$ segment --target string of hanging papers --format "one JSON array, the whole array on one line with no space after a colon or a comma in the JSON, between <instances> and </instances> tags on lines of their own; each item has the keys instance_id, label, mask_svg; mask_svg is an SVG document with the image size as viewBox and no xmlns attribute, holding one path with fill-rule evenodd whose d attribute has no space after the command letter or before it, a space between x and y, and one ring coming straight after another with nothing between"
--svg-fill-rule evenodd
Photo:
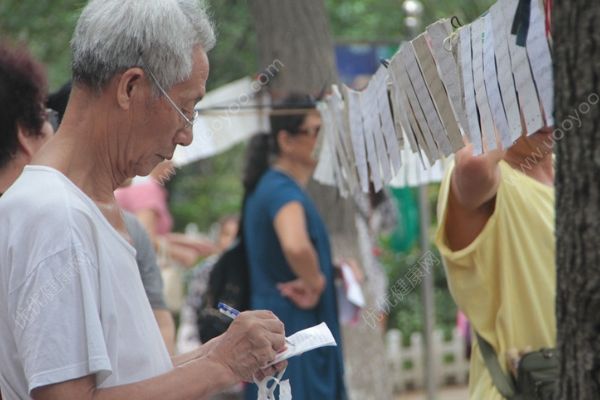
<instances>
[{"instance_id":1,"label":"string of hanging papers","mask_svg":"<svg viewBox=\"0 0 600 400\"><path fill-rule=\"evenodd\" d=\"M364 91L356 91L344 85L331 87L333 92L317 105L323 121L317 149L319 161L313 177L321 183L338 187L343 196L359 191L368 192L371 181L376 191L398 179L418 181L418 177L410 175L411 160L417 158L423 169L430 168L470 143L476 155L498 148L508 148L524 133L531 134L546 126L553 126L553 84L551 51L546 33L545 17L541 0L531 0L527 38L517 45L517 35L510 34L519 0L499 0L482 16L470 24L454 30L449 19L439 20L411 41L403 43L386 67L382 65L372 77Z\"/></svg>"}]
</instances>

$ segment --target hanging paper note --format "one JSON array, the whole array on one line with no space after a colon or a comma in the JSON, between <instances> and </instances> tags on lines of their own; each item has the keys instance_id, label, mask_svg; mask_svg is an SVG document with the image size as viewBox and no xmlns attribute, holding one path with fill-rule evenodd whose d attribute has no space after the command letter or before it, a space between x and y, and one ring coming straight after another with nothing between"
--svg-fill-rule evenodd
<instances>
[{"instance_id":1,"label":"hanging paper note","mask_svg":"<svg viewBox=\"0 0 600 400\"><path fill-rule=\"evenodd\" d=\"M327 104L323 102L318 102L317 107L321 116L321 123L320 136L322 136L322 144L318 159L318 163L313 176L315 180L325 185L336 186L333 168L333 158L331 142L331 138L333 134L330 122L330 117Z\"/></svg>"},{"instance_id":2,"label":"hanging paper note","mask_svg":"<svg viewBox=\"0 0 600 400\"><path fill-rule=\"evenodd\" d=\"M495 57L497 69L498 80L505 112L508 122L510 134L510 139L513 143L521 136L522 130L520 114L514 83L509 49L507 39L507 31L504 22L503 14L499 4L495 3L490 9L490 13L493 29Z\"/></svg>"},{"instance_id":3,"label":"hanging paper note","mask_svg":"<svg viewBox=\"0 0 600 400\"><path fill-rule=\"evenodd\" d=\"M526 47L538 94L543 107L546 120L546 126L554 126L554 121L553 115L554 113L553 71L552 60L549 45L546 37L544 16L539 0L531 0L530 24L527 38Z\"/></svg>"},{"instance_id":4,"label":"hanging paper note","mask_svg":"<svg viewBox=\"0 0 600 400\"><path fill-rule=\"evenodd\" d=\"M487 14L481 17L484 26L483 45L483 53L484 75L485 85L489 103L492 113L492 117L503 148L506 149L511 146L512 142L510 135L507 118L505 112L500 93L494 53L494 37L492 31L492 22L490 14Z\"/></svg>"},{"instance_id":5,"label":"hanging paper note","mask_svg":"<svg viewBox=\"0 0 600 400\"><path fill-rule=\"evenodd\" d=\"M368 94L367 100L372 107L370 111L374 122L375 142L384 178L386 184L391 180L397 169L395 165L399 164L399 154L390 151L388 144L397 146L393 124L389 124L386 130L383 124L384 114L388 114L390 121L391 121L390 111L387 99L387 79L388 75L387 68L380 66L373 76L366 90Z\"/></svg>"},{"instance_id":6,"label":"hanging paper note","mask_svg":"<svg viewBox=\"0 0 600 400\"><path fill-rule=\"evenodd\" d=\"M371 88L373 90L372 95L372 99L375 104L376 125L379 125L380 135L380 145L385 153L385 158L387 162L387 168L390 173L386 175L386 185L400 166L400 157L397 139L389 105L387 89L388 73L388 69L381 65L374 75L367 89ZM386 168L383 163L381 168Z\"/></svg>"},{"instance_id":7,"label":"hanging paper note","mask_svg":"<svg viewBox=\"0 0 600 400\"><path fill-rule=\"evenodd\" d=\"M449 140L454 153L464 146L464 144L457 121L451 107L450 102L436 68L435 62L427 43L427 32L415 38L412 42L416 56L436 111L441 119L443 133Z\"/></svg>"},{"instance_id":8,"label":"hanging paper note","mask_svg":"<svg viewBox=\"0 0 600 400\"><path fill-rule=\"evenodd\" d=\"M474 154L479 156L483 151L481 133L478 117L475 95L473 74L472 61L471 28L468 24L459 30L459 57L461 68L465 110L468 122L467 135L474 148Z\"/></svg>"},{"instance_id":9,"label":"hanging paper note","mask_svg":"<svg viewBox=\"0 0 600 400\"><path fill-rule=\"evenodd\" d=\"M423 111L424 115L434 139L438 146L442 156L447 156L452 154L452 146L448 138L445 133L438 115L433 104L422 73L418 63L412 43L407 43L401 50L406 68L417 97Z\"/></svg>"},{"instance_id":10,"label":"hanging paper note","mask_svg":"<svg viewBox=\"0 0 600 400\"><path fill-rule=\"evenodd\" d=\"M353 193L358 190L359 185L356 166L356 161L354 155L348 120L345 116L345 104L337 85L332 85L332 92L327 101L333 117L334 124L337 129L336 143L339 143L338 156L341 162L343 178L349 191Z\"/></svg>"},{"instance_id":11,"label":"hanging paper note","mask_svg":"<svg viewBox=\"0 0 600 400\"><path fill-rule=\"evenodd\" d=\"M377 97L379 113L381 120L383 134L385 140L389 158L391 162L393 175L395 175L401 166L400 147L390 108L391 106L389 100L387 78L388 75L386 71L386 79L380 89L380 93Z\"/></svg>"},{"instance_id":12,"label":"hanging paper note","mask_svg":"<svg viewBox=\"0 0 600 400\"><path fill-rule=\"evenodd\" d=\"M404 63L402 62L402 68L398 68L401 85L401 89L405 92L408 99L408 114L411 125L416 135L416 139L420 149L425 153L430 165L440 158L440 153L430 131L426 120L407 73ZM402 60L402 55L398 58Z\"/></svg>"},{"instance_id":13,"label":"hanging paper note","mask_svg":"<svg viewBox=\"0 0 600 400\"><path fill-rule=\"evenodd\" d=\"M516 45L516 36L509 33L507 36L511 57L512 71L514 76L518 99L525 122L527 135L537 132L544 125L541 114L540 105L530 67L526 49ZM498 0L503 12L505 29L509 31L511 25L516 11L518 0Z\"/></svg>"},{"instance_id":14,"label":"hanging paper note","mask_svg":"<svg viewBox=\"0 0 600 400\"><path fill-rule=\"evenodd\" d=\"M408 112L408 100L399 82L400 79L397 70L399 67L403 68L402 64L394 59L393 58L388 67L391 83L392 104L394 112L394 119L400 127L401 131L397 132L398 136L405 136L413 152L420 152L416 139L416 134L413 132L412 125L409 121ZM398 141L403 142L403 139Z\"/></svg>"},{"instance_id":15,"label":"hanging paper note","mask_svg":"<svg viewBox=\"0 0 600 400\"><path fill-rule=\"evenodd\" d=\"M381 176L381 171L379 165L378 156L375 142L375 138L372 129L373 125L372 120L372 115L364 110L368 110L368 105L365 100L364 96L359 95L358 100L359 98L360 109L363 113L362 115L364 123L364 131L363 129L364 140L366 144L367 156L371 180L374 186L374 190L377 192L381 190L383 186L383 182Z\"/></svg>"},{"instance_id":16,"label":"hanging paper note","mask_svg":"<svg viewBox=\"0 0 600 400\"><path fill-rule=\"evenodd\" d=\"M484 20L480 18L471 24L471 34L473 58L473 71L475 91L476 101L481 123L482 135L483 142L487 151L497 148L496 142L495 129L485 87L483 64L483 46L484 24Z\"/></svg>"},{"instance_id":17,"label":"hanging paper note","mask_svg":"<svg viewBox=\"0 0 600 400\"><path fill-rule=\"evenodd\" d=\"M361 101L364 105L363 112L363 117L368 123L365 127L366 134L372 136L374 141L376 153L377 165L371 165L371 170L378 168L382 173L383 184L387 184L391 179L391 170L388 153L386 148L381 125L381 121L379 116L378 103L379 87L385 83L385 67L381 67L373 76L366 89L361 94Z\"/></svg>"},{"instance_id":18,"label":"hanging paper note","mask_svg":"<svg viewBox=\"0 0 600 400\"><path fill-rule=\"evenodd\" d=\"M367 160L366 150L363 129L362 114L360 111L360 98L359 93L344 86L342 86L346 102L349 125L354 153L356 162L356 166L358 173L362 191L368 194L369 188L369 180Z\"/></svg>"},{"instance_id":19,"label":"hanging paper note","mask_svg":"<svg viewBox=\"0 0 600 400\"><path fill-rule=\"evenodd\" d=\"M427 27L427 32L430 38L430 47L442 81L450 99L451 107L456 119L465 131L468 127L465 111L462 103L459 72L457 64L452 53L447 48L452 31L452 27L448 19L443 19Z\"/></svg>"}]
</instances>

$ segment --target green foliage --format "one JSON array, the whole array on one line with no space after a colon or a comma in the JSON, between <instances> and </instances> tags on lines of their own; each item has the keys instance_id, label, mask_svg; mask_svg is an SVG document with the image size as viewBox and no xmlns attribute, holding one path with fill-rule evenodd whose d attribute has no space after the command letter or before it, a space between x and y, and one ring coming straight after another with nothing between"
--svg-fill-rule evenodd
<instances>
[{"instance_id":1,"label":"green foliage","mask_svg":"<svg viewBox=\"0 0 600 400\"><path fill-rule=\"evenodd\" d=\"M210 77L207 84L207 89L211 90L231 81L260 72L257 63L257 57L256 34L248 5L246 0L213 0L207 2L216 25L217 37L217 45L209 54L211 66L210 71Z\"/></svg>"},{"instance_id":2,"label":"green foliage","mask_svg":"<svg viewBox=\"0 0 600 400\"><path fill-rule=\"evenodd\" d=\"M243 193L241 183L241 172L243 168L243 155L245 148L245 144L241 144L220 155L207 160L203 160L180 169L170 184L170 208L175 220L175 229L182 230L188 222L195 222L202 231L207 231L220 217L230 214L239 214L241 201Z\"/></svg>"},{"instance_id":3,"label":"green foliage","mask_svg":"<svg viewBox=\"0 0 600 400\"><path fill-rule=\"evenodd\" d=\"M81 0L1 0L0 5L0 37L26 43L36 58L46 65L50 89L55 90L71 78L71 63L69 43L78 17L86 1Z\"/></svg>"},{"instance_id":4,"label":"green foliage","mask_svg":"<svg viewBox=\"0 0 600 400\"><path fill-rule=\"evenodd\" d=\"M402 7L403 0L326 0L330 16L331 25L334 36L339 40L355 42L398 42L409 36L403 21L406 16ZM492 0L420 0L423 6L423 13L421 19L421 26L425 27L441 18L449 18L456 15L463 24L470 23L489 8L496 1Z\"/></svg>"},{"instance_id":5,"label":"green foliage","mask_svg":"<svg viewBox=\"0 0 600 400\"><path fill-rule=\"evenodd\" d=\"M398 301L390 301L392 308L389 313L388 327L402 330L404 341L407 346L411 334L423 331L423 314L422 285L418 284L407 295ZM455 325L457 308L449 293L440 255L431 240L430 247L435 256L440 262L431 270L433 274L435 317L437 327L449 334ZM393 247L390 238L385 236L379 239L383 251L380 260L388 275L390 288L401 279L406 282L412 268L418 265L422 253L418 244L403 252L396 251ZM439 189L439 184L430 184L428 190L428 204L431 217L431 224L428 229L429 237L433 238L437 222L435 211ZM412 189L414 198L418 198L418 189ZM395 299L395 295L389 290L388 299ZM399 213L408 212L400 208ZM400 214L399 219L403 219Z\"/></svg>"}]
</instances>

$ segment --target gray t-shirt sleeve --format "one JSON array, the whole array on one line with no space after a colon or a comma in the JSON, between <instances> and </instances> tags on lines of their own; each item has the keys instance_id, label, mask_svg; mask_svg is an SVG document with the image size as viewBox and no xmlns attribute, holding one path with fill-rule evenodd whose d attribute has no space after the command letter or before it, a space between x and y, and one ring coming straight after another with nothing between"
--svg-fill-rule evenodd
<instances>
[{"instance_id":1,"label":"gray t-shirt sleeve","mask_svg":"<svg viewBox=\"0 0 600 400\"><path fill-rule=\"evenodd\" d=\"M163 283L158 264L156 255L149 237L147 233L141 224L134 215L128 212L124 211L124 218L127 229L132 239L134 247L136 250L136 259L145 291L152 309L166 309L166 306L163 295Z\"/></svg>"}]
</instances>

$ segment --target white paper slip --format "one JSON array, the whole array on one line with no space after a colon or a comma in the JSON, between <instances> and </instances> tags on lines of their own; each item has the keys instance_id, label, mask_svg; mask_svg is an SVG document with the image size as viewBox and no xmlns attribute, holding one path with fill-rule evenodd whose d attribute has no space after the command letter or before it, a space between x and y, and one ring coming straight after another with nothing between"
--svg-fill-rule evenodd
<instances>
[{"instance_id":1,"label":"white paper slip","mask_svg":"<svg viewBox=\"0 0 600 400\"><path fill-rule=\"evenodd\" d=\"M383 136L385 140L392 169L392 175L395 175L401 166L400 149L400 145L394 124L391 112L387 86L387 82L386 81L380 90L380 95L377 96L379 114L381 119Z\"/></svg>"},{"instance_id":2,"label":"white paper slip","mask_svg":"<svg viewBox=\"0 0 600 400\"><path fill-rule=\"evenodd\" d=\"M374 135L372 131L373 124L372 120L372 116L369 112L365 112L368 106L368 104L364 96L358 96L360 107L363 113L362 115L364 123L364 131L363 129L364 141L366 143L367 157L371 181L373 182L375 192L377 192L381 190L383 186L377 152Z\"/></svg>"},{"instance_id":3,"label":"white paper slip","mask_svg":"<svg viewBox=\"0 0 600 400\"><path fill-rule=\"evenodd\" d=\"M344 115L345 111L345 104L342 98L341 94L337 85L332 85L332 93L329 100L329 105L332 112L334 122L337 128L337 137L341 143L341 152L344 154L342 160L344 167L343 171L345 180L350 191L351 192L357 192L359 185L355 159L352 144L348 122Z\"/></svg>"},{"instance_id":4,"label":"white paper slip","mask_svg":"<svg viewBox=\"0 0 600 400\"><path fill-rule=\"evenodd\" d=\"M507 37L511 58L512 69L515 81L515 85L521 109L525 121L526 131L528 135L536 132L543 127L543 120L541 115L540 104L537 94L530 67L526 49L516 45L516 36L509 33ZM505 29L509 30L512 23L517 8L518 0L498 0L503 12Z\"/></svg>"},{"instance_id":5,"label":"white paper slip","mask_svg":"<svg viewBox=\"0 0 600 400\"><path fill-rule=\"evenodd\" d=\"M406 69L404 61L405 55L403 49L407 46L404 44L398 54L398 58L402 64L402 68L398 68L401 84L401 88L406 94L409 104L407 111L414 132L417 136L417 142L426 155L431 165L439 158L441 153L438 149L437 145L434 140L420 104Z\"/></svg>"},{"instance_id":6,"label":"white paper slip","mask_svg":"<svg viewBox=\"0 0 600 400\"><path fill-rule=\"evenodd\" d=\"M403 147L405 143L404 141L403 128L401 123L396 115L397 102L396 97L396 88L391 76L391 70L388 66L387 92L388 96L389 108L389 114L391 118L396 138L399 148Z\"/></svg>"},{"instance_id":7,"label":"white paper slip","mask_svg":"<svg viewBox=\"0 0 600 400\"><path fill-rule=\"evenodd\" d=\"M526 44L526 47L538 94L543 107L546 120L546 126L554 126L554 115L554 91L552 59L548 42L546 37L544 15L542 11L540 2L537 0L531 0L530 22Z\"/></svg>"},{"instance_id":8,"label":"white paper slip","mask_svg":"<svg viewBox=\"0 0 600 400\"><path fill-rule=\"evenodd\" d=\"M493 121L499 135L503 149L508 149L512 144L511 136L509 130L508 122L504 108L499 88L498 78L496 68L496 62L494 52L494 38L492 30L492 21L489 13L481 17L484 21L483 50L484 80L489 103L492 113Z\"/></svg>"},{"instance_id":9,"label":"white paper slip","mask_svg":"<svg viewBox=\"0 0 600 400\"><path fill-rule=\"evenodd\" d=\"M339 104L334 102L335 94L329 94L324 101L327 105L327 108L330 128L327 133L331 133L329 137L332 161L332 165L335 179L335 183L340 193L345 198L348 194L350 189L348 185L347 172L346 174L347 164L347 159L343 145L339 136L339 129L338 125L341 120L340 113Z\"/></svg>"},{"instance_id":10,"label":"white paper slip","mask_svg":"<svg viewBox=\"0 0 600 400\"><path fill-rule=\"evenodd\" d=\"M497 147L496 142L495 127L493 122L491 110L489 104L485 86L483 66L483 48L484 20L479 18L471 24L472 53L473 61L473 71L476 101L481 123L482 135L482 140L486 151L492 150Z\"/></svg>"},{"instance_id":11,"label":"white paper slip","mask_svg":"<svg viewBox=\"0 0 600 400\"><path fill-rule=\"evenodd\" d=\"M368 126L365 133L373 136L377 156L376 157L377 164L371 164L372 172L374 168L378 168L382 175L382 180L385 185L391 180L391 168L388 153L383 136L378 106L378 101L377 97L380 92L379 87L385 84L385 69L382 65L371 79L368 86L361 94L361 101L364 106L363 111L364 111L363 118L368 121Z\"/></svg>"},{"instance_id":12,"label":"white paper slip","mask_svg":"<svg viewBox=\"0 0 600 400\"><path fill-rule=\"evenodd\" d=\"M408 74L416 95L424 114L425 118L435 141L442 156L447 156L452 154L452 147L445 133L438 114L432 101L415 53L412 43L407 43L403 48L403 57Z\"/></svg>"},{"instance_id":13,"label":"white paper slip","mask_svg":"<svg viewBox=\"0 0 600 400\"><path fill-rule=\"evenodd\" d=\"M436 63L442 81L450 99L452 109L456 119L464 130L468 129L466 114L462 103L459 72L457 64L452 52L444 48L444 42L451 34L453 29L448 19L442 19L427 27L427 32L430 38L430 44L432 53Z\"/></svg>"},{"instance_id":14,"label":"white paper slip","mask_svg":"<svg viewBox=\"0 0 600 400\"><path fill-rule=\"evenodd\" d=\"M348 116L349 126L352 142L353 151L355 156L356 166L358 173L362 192L369 193L369 179L367 162L366 147L363 132L362 114L360 111L360 98L359 93L343 85L342 88L347 107L346 110Z\"/></svg>"},{"instance_id":15,"label":"white paper slip","mask_svg":"<svg viewBox=\"0 0 600 400\"><path fill-rule=\"evenodd\" d=\"M498 80L502 97L504 108L508 122L511 141L514 142L521 136L522 130L519 106L515 89L510 56L507 39L507 35L508 31L504 25L504 20L502 10L500 4L496 3L490 9L490 14L492 21L494 40L494 46Z\"/></svg>"},{"instance_id":16,"label":"white paper slip","mask_svg":"<svg viewBox=\"0 0 600 400\"><path fill-rule=\"evenodd\" d=\"M396 133L399 135L403 135L407 140L413 153L420 151L416 140L416 136L409 121L408 114L408 100L405 93L401 88L399 75L396 68L403 67L399 61L398 62L394 56L388 67L391 80L391 84L392 104L394 112L394 119L396 123L396 126L400 125L401 131ZM405 141L399 139L400 143Z\"/></svg>"},{"instance_id":17,"label":"white paper slip","mask_svg":"<svg viewBox=\"0 0 600 400\"><path fill-rule=\"evenodd\" d=\"M475 96L473 75L472 60L471 31L470 24L459 29L459 56L463 87L464 104L468 123L468 127L466 127L467 135L474 148L474 154L479 156L483 151L481 133L478 117Z\"/></svg>"},{"instance_id":18,"label":"white paper slip","mask_svg":"<svg viewBox=\"0 0 600 400\"><path fill-rule=\"evenodd\" d=\"M386 151L386 158L388 161L389 172L386 178L386 184L390 180L401 165L398 144L392 117L388 98L387 85L389 75L387 67L380 66L372 80L377 83L374 88L374 97L376 113L378 117L380 128L380 133L384 150Z\"/></svg>"},{"instance_id":19,"label":"white paper slip","mask_svg":"<svg viewBox=\"0 0 600 400\"><path fill-rule=\"evenodd\" d=\"M362 290L357 280L351 267L345 263L341 263L341 270L342 278L344 283L346 296L349 302L359 307L364 307L366 303Z\"/></svg>"},{"instance_id":20,"label":"white paper slip","mask_svg":"<svg viewBox=\"0 0 600 400\"><path fill-rule=\"evenodd\" d=\"M322 143L320 153L319 151L318 163L313 175L314 179L325 185L334 186L336 185L333 167L333 158L331 142L331 138L333 134L331 123L331 117L328 106L325 102L319 102L316 107L320 113L322 122L320 132L320 136L322 136Z\"/></svg>"},{"instance_id":21,"label":"white paper slip","mask_svg":"<svg viewBox=\"0 0 600 400\"><path fill-rule=\"evenodd\" d=\"M428 34L424 33L413 40L413 45L415 53L432 100L435 108L436 109L442 124L442 133L449 141L452 147L454 153L464 146L464 144L458 123L453 111L447 94L436 67L435 61L427 43Z\"/></svg>"},{"instance_id":22,"label":"white paper slip","mask_svg":"<svg viewBox=\"0 0 600 400\"><path fill-rule=\"evenodd\" d=\"M330 330L325 322L323 322L315 326L299 331L288 337L286 342L287 348L276 356L273 362L267 365L268 366L272 365L295 356L297 356L314 349L327 346L338 346Z\"/></svg>"},{"instance_id":23,"label":"white paper slip","mask_svg":"<svg viewBox=\"0 0 600 400\"><path fill-rule=\"evenodd\" d=\"M358 322L361 308L365 307L365 299L361 288L355 277L353 272L350 266L346 264L342 264L340 267L342 278L340 281L336 281L336 291L338 306L339 319L342 324L353 324Z\"/></svg>"}]
</instances>

